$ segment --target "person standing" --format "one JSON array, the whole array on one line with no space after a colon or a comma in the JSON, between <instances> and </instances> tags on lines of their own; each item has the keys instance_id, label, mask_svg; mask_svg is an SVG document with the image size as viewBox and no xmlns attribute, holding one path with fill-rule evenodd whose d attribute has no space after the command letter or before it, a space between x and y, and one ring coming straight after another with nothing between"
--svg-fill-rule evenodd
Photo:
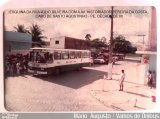
<instances>
[{"instance_id":1,"label":"person standing","mask_svg":"<svg viewBox=\"0 0 160 119\"><path fill-rule=\"evenodd\" d=\"M149 69L148 73L148 77L147 75L148 81L148 85L152 90L153 84L153 76L151 71Z\"/></svg>"},{"instance_id":2,"label":"person standing","mask_svg":"<svg viewBox=\"0 0 160 119\"><path fill-rule=\"evenodd\" d=\"M11 63L10 68L10 73L12 77L14 74L14 65L15 64Z\"/></svg>"},{"instance_id":3,"label":"person standing","mask_svg":"<svg viewBox=\"0 0 160 119\"><path fill-rule=\"evenodd\" d=\"M121 70L121 75L119 83L120 87L119 91L123 91L123 87L124 87L123 83L125 79L125 74L124 70Z\"/></svg>"},{"instance_id":4,"label":"person standing","mask_svg":"<svg viewBox=\"0 0 160 119\"><path fill-rule=\"evenodd\" d=\"M18 61L16 64L16 70L18 75L20 75L20 63Z\"/></svg>"},{"instance_id":5,"label":"person standing","mask_svg":"<svg viewBox=\"0 0 160 119\"><path fill-rule=\"evenodd\" d=\"M6 73L7 75L10 74L10 64L7 62L5 66L6 70Z\"/></svg>"}]
</instances>

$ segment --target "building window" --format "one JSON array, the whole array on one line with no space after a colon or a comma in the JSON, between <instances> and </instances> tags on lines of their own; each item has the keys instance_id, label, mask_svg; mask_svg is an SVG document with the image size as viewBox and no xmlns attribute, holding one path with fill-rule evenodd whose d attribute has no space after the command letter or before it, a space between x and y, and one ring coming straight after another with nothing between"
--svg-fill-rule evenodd
<instances>
[{"instance_id":1,"label":"building window","mask_svg":"<svg viewBox=\"0 0 160 119\"><path fill-rule=\"evenodd\" d=\"M55 44L59 44L59 41L55 41Z\"/></svg>"}]
</instances>

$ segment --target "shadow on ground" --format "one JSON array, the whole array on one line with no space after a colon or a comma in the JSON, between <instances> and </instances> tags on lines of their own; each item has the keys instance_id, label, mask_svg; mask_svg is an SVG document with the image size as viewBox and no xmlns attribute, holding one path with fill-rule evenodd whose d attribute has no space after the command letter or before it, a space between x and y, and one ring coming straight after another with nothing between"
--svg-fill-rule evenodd
<instances>
[{"instance_id":1,"label":"shadow on ground","mask_svg":"<svg viewBox=\"0 0 160 119\"><path fill-rule=\"evenodd\" d=\"M90 67L100 67L105 65L106 66L109 64L94 64Z\"/></svg>"},{"instance_id":2,"label":"shadow on ground","mask_svg":"<svg viewBox=\"0 0 160 119\"><path fill-rule=\"evenodd\" d=\"M122 64L116 63L113 65L120 65Z\"/></svg>"},{"instance_id":3,"label":"shadow on ground","mask_svg":"<svg viewBox=\"0 0 160 119\"><path fill-rule=\"evenodd\" d=\"M146 110L146 108L141 107L137 106L133 106L138 109Z\"/></svg>"},{"instance_id":4,"label":"shadow on ground","mask_svg":"<svg viewBox=\"0 0 160 119\"><path fill-rule=\"evenodd\" d=\"M151 98L150 97L146 95L133 92L128 91L124 92L127 93L139 96L147 98Z\"/></svg>"},{"instance_id":5,"label":"shadow on ground","mask_svg":"<svg viewBox=\"0 0 160 119\"><path fill-rule=\"evenodd\" d=\"M126 61L134 63L140 63L142 61L135 59L124 58L126 59L123 61Z\"/></svg>"},{"instance_id":6,"label":"shadow on ground","mask_svg":"<svg viewBox=\"0 0 160 119\"><path fill-rule=\"evenodd\" d=\"M54 76L52 75L48 77L40 76L35 76L45 81L48 81L52 83L56 83L56 84L69 87L75 89L77 89L90 84L97 80L101 78L105 75L107 76L107 72L100 71L91 69L83 69L80 71L73 71L63 72L59 75L58 76Z\"/></svg>"}]
</instances>

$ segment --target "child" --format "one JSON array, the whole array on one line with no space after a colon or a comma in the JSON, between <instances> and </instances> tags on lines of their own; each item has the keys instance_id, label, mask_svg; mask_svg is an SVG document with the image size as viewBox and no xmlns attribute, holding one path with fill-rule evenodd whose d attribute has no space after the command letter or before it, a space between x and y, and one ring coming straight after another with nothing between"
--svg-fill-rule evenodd
<instances>
[{"instance_id":1,"label":"child","mask_svg":"<svg viewBox=\"0 0 160 119\"><path fill-rule=\"evenodd\" d=\"M125 78L125 75L124 70L121 70L122 73L120 79L119 84L120 82L120 90L118 91L123 91L123 85L124 87L123 83Z\"/></svg>"}]
</instances>

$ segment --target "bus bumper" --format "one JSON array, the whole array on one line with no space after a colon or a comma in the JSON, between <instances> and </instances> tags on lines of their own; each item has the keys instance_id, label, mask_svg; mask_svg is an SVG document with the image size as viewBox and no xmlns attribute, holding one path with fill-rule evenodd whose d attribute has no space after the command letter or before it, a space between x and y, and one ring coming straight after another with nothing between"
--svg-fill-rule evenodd
<instances>
[{"instance_id":1,"label":"bus bumper","mask_svg":"<svg viewBox=\"0 0 160 119\"><path fill-rule=\"evenodd\" d=\"M28 68L28 72L34 74L49 74L45 71L36 71L29 69Z\"/></svg>"},{"instance_id":2,"label":"bus bumper","mask_svg":"<svg viewBox=\"0 0 160 119\"><path fill-rule=\"evenodd\" d=\"M49 74L47 72L37 71L37 74Z\"/></svg>"},{"instance_id":3,"label":"bus bumper","mask_svg":"<svg viewBox=\"0 0 160 119\"><path fill-rule=\"evenodd\" d=\"M34 73L34 70L32 70L28 69L29 74L30 73Z\"/></svg>"}]
</instances>

